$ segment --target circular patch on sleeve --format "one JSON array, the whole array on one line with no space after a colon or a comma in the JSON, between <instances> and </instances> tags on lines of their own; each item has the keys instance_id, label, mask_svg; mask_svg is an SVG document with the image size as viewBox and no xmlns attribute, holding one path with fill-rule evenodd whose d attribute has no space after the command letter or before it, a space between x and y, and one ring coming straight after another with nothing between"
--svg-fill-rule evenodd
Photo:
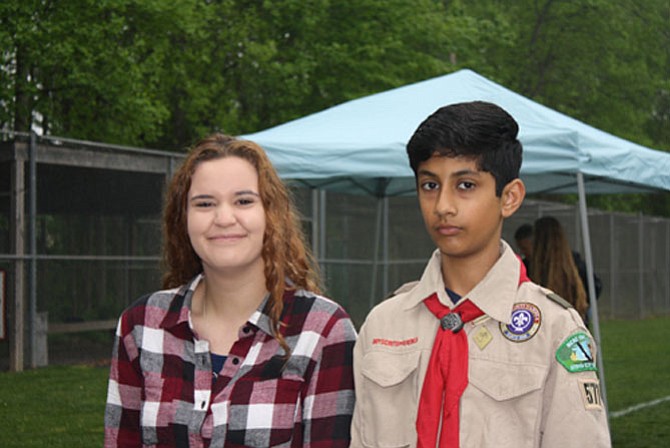
<instances>
[{"instance_id":1,"label":"circular patch on sleeve","mask_svg":"<svg viewBox=\"0 0 670 448\"><path fill-rule=\"evenodd\" d=\"M512 311L510 324L501 323L499 324L501 332L505 338L513 342L523 342L529 340L536 334L540 327L541 323L541 314L539 309L535 304L523 302L515 304Z\"/></svg>"}]
</instances>

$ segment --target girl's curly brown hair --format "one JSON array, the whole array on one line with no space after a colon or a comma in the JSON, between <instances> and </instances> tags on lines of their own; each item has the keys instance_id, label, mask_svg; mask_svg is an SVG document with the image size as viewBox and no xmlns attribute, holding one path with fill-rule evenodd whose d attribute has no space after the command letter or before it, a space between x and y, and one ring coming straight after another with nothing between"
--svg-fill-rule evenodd
<instances>
[{"instance_id":1,"label":"girl's curly brown hair","mask_svg":"<svg viewBox=\"0 0 670 448\"><path fill-rule=\"evenodd\" d=\"M238 157L249 162L257 170L260 196L265 211L266 223L262 252L265 268L265 283L270 295L266 308L277 338L287 355L289 349L279 331L279 323L283 307L283 297L286 290L300 288L321 294L316 264L304 241L303 232L288 189L281 180L263 149L254 142L238 139L218 133L202 138L189 152L185 160L173 177L167 189L163 217L163 261L164 267L163 288L175 288L189 281L203 270L201 261L191 245L187 229L187 200L193 174L200 163L227 157Z\"/></svg>"}]
</instances>

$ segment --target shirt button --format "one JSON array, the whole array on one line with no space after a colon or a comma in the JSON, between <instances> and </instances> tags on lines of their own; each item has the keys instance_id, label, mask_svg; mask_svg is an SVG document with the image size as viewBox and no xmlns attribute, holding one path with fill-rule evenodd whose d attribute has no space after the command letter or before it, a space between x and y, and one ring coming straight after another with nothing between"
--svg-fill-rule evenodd
<instances>
[{"instance_id":1,"label":"shirt button","mask_svg":"<svg viewBox=\"0 0 670 448\"><path fill-rule=\"evenodd\" d=\"M239 358L234 358L233 357L232 362L234 365L238 365L239 363Z\"/></svg>"},{"instance_id":2,"label":"shirt button","mask_svg":"<svg viewBox=\"0 0 670 448\"><path fill-rule=\"evenodd\" d=\"M243 329L243 331L246 335L247 334L251 331L251 328L247 326L246 325Z\"/></svg>"}]
</instances>

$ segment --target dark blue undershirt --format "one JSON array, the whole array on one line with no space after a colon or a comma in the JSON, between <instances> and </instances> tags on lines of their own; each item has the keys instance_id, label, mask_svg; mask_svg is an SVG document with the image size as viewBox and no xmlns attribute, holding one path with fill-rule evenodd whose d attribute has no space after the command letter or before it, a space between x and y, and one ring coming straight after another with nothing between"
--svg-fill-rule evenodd
<instances>
[{"instance_id":1,"label":"dark blue undershirt","mask_svg":"<svg viewBox=\"0 0 670 448\"><path fill-rule=\"evenodd\" d=\"M212 353L211 354L212 370L215 377L218 376L219 373L222 369L225 362L227 358L227 355L220 355Z\"/></svg>"},{"instance_id":2,"label":"dark blue undershirt","mask_svg":"<svg viewBox=\"0 0 670 448\"><path fill-rule=\"evenodd\" d=\"M458 302L461 298L461 296L447 288L445 288L446 292L453 303L454 304L458 303Z\"/></svg>"}]
</instances>

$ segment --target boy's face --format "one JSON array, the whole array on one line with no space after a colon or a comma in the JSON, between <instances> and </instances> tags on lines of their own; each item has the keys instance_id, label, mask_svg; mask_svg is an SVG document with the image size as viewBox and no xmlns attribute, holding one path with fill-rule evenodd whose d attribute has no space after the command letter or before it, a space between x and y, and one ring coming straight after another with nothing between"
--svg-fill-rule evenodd
<instances>
[{"instance_id":1,"label":"boy's face","mask_svg":"<svg viewBox=\"0 0 670 448\"><path fill-rule=\"evenodd\" d=\"M417 186L419 203L427 230L444 257L463 258L476 258L481 255L495 256L499 250L500 240L503 218L512 215L519 205L509 208L509 196L508 187L521 181L512 181L505 188L500 198L495 195L495 179L491 173L479 170L476 159L435 155L419 165L417 172Z\"/></svg>"}]
</instances>

